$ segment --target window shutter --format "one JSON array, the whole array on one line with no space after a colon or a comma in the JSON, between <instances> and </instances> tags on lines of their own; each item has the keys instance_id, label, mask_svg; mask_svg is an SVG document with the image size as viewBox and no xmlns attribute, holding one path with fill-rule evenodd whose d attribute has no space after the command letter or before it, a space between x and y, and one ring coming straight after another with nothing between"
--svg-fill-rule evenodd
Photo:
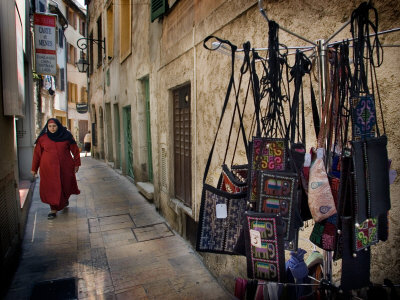
<instances>
[{"instance_id":1,"label":"window shutter","mask_svg":"<svg viewBox=\"0 0 400 300\"><path fill-rule=\"evenodd\" d=\"M59 47L62 48L63 48L63 43L64 37L63 32L61 28L59 28Z\"/></svg>"},{"instance_id":2,"label":"window shutter","mask_svg":"<svg viewBox=\"0 0 400 300\"><path fill-rule=\"evenodd\" d=\"M152 22L156 19L166 13L166 0L151 0L151 22Z\"/></svg>"},{"instance_id":3,"label":"window shutter","mask_svg":"<svg viewBox=\"0 0 400 300\"><path fill-rule=\"evenodd\" d=\"M61 68L60 71L60 90L63 91L64 91L65 80L64 77L64 68Z\"/></svg>"}]
</instances>

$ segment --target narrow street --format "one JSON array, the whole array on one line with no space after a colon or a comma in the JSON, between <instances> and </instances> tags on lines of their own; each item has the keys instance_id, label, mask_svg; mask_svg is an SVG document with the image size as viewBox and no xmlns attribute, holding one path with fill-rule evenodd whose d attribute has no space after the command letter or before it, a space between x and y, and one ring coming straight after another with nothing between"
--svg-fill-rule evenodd
<instances>
[{"instance_id":1,"label":"narrow street","mask_svg":"<svg viewBox=\"0 0 400 300\"><path fill-rule=\"evenodd\" d=\"M104 163L89 157L82 157L82 165L77 176L81 194L72 196L69 207L60 212L54 220L47 220L49 206L40 202L38 179L34 192L24 239L21 260L6 299L29 299L35 284L44 281L66 278L76 278L77 299L234 299L218 283L211 275L189 244L173 231L165 220L156 211L153 205L148 202L128 179L120 175Z\"/></svg>"}]
</instances>

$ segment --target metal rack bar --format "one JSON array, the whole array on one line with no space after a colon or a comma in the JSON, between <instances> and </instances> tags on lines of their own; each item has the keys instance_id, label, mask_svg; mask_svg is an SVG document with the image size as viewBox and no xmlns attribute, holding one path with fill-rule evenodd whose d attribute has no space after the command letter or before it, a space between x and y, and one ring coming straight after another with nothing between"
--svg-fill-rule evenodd
<instances>
[{"instance_id":1,"label":"metal rack bar","mask_svg":"<svg viewBox=\"0 0 400 300\"><path fill-rule=\"evenodd\" d=\"M283 27L279 26L280 29L292 35L297 37L298 38L311 44L311 45L318 46L314 42L291 31ZM262 5L263 0L258 0L258 5L260 12L265 19L269 22L270 21L267 15L267 14L263 8Z\"/></svg>"}]
</instances>

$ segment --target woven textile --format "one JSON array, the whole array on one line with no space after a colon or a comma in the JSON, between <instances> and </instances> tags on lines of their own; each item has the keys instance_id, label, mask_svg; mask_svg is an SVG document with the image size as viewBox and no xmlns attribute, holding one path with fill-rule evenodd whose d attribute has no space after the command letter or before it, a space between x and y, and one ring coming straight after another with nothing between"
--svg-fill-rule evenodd
<instances>
[{"instance_id":1,"label":"woven textile","mask_svg":"<svg viewBox=\"0 0 400 300\"><path fill-rule=\"evenodd\" d=\"M374 99L372 95L363 96L351 98L352 112L353 136L354 140L358 141L373 137L375 136L376 116L375 103Z\"/></svg>"},{"instance_id":2,"label":"woven textile","mask_svg":"<svg viewBox=\"0 0 400 300\"><path fill-rule=\"evenodd\" d=\"M286 140L282 139L261 138L257 137L253 137L250 152L251 150L251 168L249 180L249 183L251 183L251 188L249 192L249 201L253 203L257 201L257 183L258 171L272 170L279 171L284 171L287 167L287 144Z\"/></svg>"},{"instance_id":3,"label":"woven textile","mask_svg":"<svg viewBox=\"0 0 400 300\"><path fill-rule=\"evenodd\" d=\"M354 249L355 251L359 251L377 243L378 243L378 222L376 218L370 218L372 219L368 219L362 223L361 223L359 227L354 226L355 237L354 242Z\"/></svg>"},{"instance_id":4,"label":"woven textile","mask_svg":"<svg viewBox=\"0 0 400 300\"><path fill-rule=\"evenodd\" d=\"M247 165L241 166L233 166L231 171L225 164L222 167L222 171L218 186L219 189L230 193L238 193L246 191L248 186L246 181L247 177Z\"/></svg>"},{"instance_id":5,"label":"woven textile","mask_svg":"<svg viewBox=\"0 0 400 300\"><path fill-rule=\"evenodd\" d=\"M252 212L245 213L245 222L244 226L246 250L248 277L255 279L282 282L285 280L285 262L283 240L283 225L282 220L279 216Z\"/></svg>"},{"instance_id":6,"label":"woven textile","mask_svg":"<svg viewBox=\"0 0 400 300\"><path fill-rule=\"evenodd\" d=\"M260 212L272 214L279 214L282 218L284 226L284 230L283 234L285 243L285 249L289 250L293 250L297 249L297 233L296 235L297 229L293 228L294 218L295 216L293 211L294 207L298 205L297 200L297 195L298 177L296 173L278 172L263 171L259 173L259 197L257 203L257 211Z\"/></svg>"},{"instance_id":7,"label":"woven textile","mask_svg":"<svg viewBox=\"0 0 400 300\"><path fill-rule=\"evenodd\" d=\"M231 194L217 189L204 183L203 190L202 204L200 210L200 214L198 236L196 250L202 252L211 252L229 254L234 254L234 247L236 246L242 227L244 215L246 208L246 193ZM223 210L222 216L218 211L218 208Z\"/></svg>"}]
</instances>

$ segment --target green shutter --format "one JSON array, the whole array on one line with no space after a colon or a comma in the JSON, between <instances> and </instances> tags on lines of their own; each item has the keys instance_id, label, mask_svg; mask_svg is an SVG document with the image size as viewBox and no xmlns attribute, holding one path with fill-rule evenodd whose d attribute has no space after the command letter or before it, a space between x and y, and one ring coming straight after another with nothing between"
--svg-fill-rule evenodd
<instances>
[{"instance_id":1,"label":"green shutter","mask_svg":"<svg viewBox=\"0 0 400 300\"><path fill-rule=\"evenodd\" d=\"M151 22L152 22L159 17L163 15L166 11L166 1L168 0L151 0Z\"/></svg>"}]
</instances>

